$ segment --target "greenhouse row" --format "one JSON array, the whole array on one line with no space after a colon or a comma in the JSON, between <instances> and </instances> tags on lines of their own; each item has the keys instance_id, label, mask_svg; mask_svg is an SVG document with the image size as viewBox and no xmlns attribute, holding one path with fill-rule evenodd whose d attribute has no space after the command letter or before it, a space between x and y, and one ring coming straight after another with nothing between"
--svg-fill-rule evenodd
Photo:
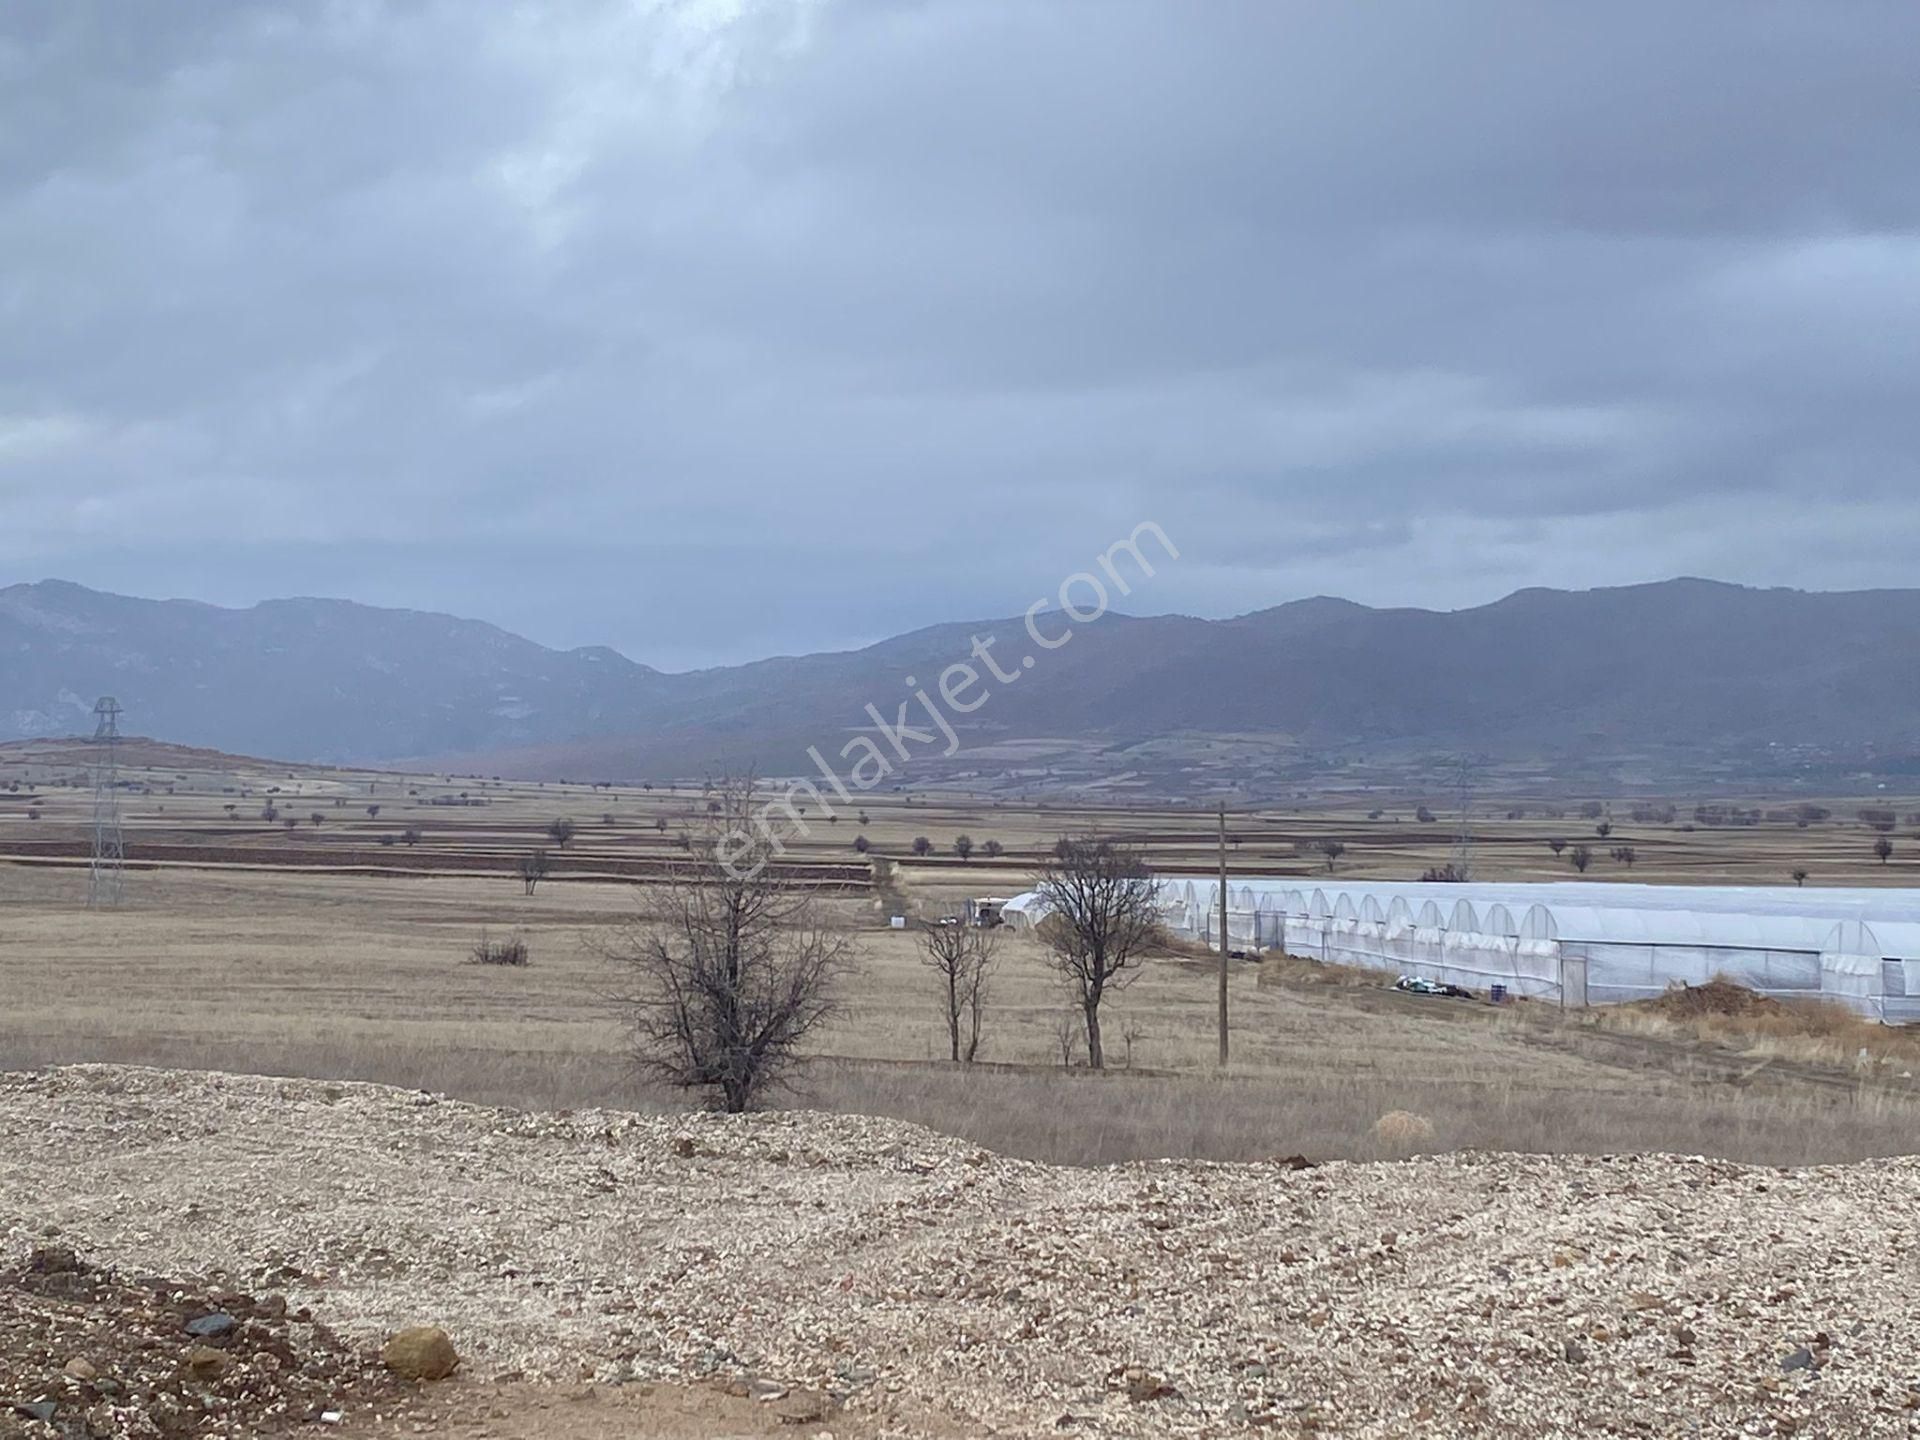
<instances>
[{"instance_id":1,"label":"greenhouse row","mask_svg":"<svg viewBox=\"0 0 1920 1440\"><path fill-rule=\"evenodd\" d=\"M1657 996L1675 984L1701 984L1719 975L1772 997L1828 1000L1889 1024L1920 1022L1920 892L1888 889L1789 889L1761 887L1673 887L1609 884L1305 883L1298 877L1240 877L1228 882L1227 922L1231 949L1276 950L1324 962L1375 969L1484 991L1501 985L1507 992L1577 1006L1618 1003ZM1167 879L1158 890L1167 929L1185 938L1217 943L1220 915L1218 883ZM1008 903L1005 918L1015 927L1035 925L1047 913L1044 897L1033 891Z\"/></svg>"}]
</instances>

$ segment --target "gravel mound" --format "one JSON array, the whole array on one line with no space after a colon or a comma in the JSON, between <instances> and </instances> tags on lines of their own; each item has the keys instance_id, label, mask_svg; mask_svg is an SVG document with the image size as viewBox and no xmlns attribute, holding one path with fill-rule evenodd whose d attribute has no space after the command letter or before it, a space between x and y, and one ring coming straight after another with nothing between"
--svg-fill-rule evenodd
<instances>
[{"instance_id":1,"label":"gravel mound","mask_svg":"<svg viewBox=\"0 0 1920 1440\"><path fill-rule=\"evenodd\" d=\"M276 1288L361 1346L414 1323L444 1326L465 1358L462 1374L616 1384L675 1378L821 1394L847 1417L905 1434L1196 1435L1903 1435L1920 1433L1919 1160L1783 1172L1677 1157L1429 1156L1392 1164L1148 1164L1078 1171L1008 1160L903 1123L813 1114L660 1117L596 1111L529 1115L370 1086L90 1066L0 1079L0 1264L24 1260L49 1223L97 1262L167 1274L204 1274L236 1289Z\"/></svg>"}]
</instances>

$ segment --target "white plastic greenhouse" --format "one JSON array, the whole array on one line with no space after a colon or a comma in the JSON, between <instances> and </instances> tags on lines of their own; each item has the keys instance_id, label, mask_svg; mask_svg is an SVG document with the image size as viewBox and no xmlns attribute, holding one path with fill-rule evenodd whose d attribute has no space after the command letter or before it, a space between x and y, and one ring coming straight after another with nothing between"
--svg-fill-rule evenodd
<instances>
[{"instance_id":1,"label":"white plastic greenhouse","mask_svg":"<svg viewBox=\"0 0 1920 1440\"><path fill-rule=\"evenodd\" d=\"M1327 962L1381 969L1478 989L1500 984L1514 994L1554 999L1575 1007L1653 997L1675 983L1700 984L1720 974L1772 997L1824 998L1888 1023L1920 1023L1920 891L1881 889L1785 889L1754 887L1669 887L1583 883L1528 884L1308 883L1294 877L1241 877L1228 882L1228 937L1234 948L1277 949ZM1160 902L1169 930L1188 938L1214 940L1219 926L1218 882L1161 881ZM1009 901L1004 912L1009 924L1029 927L1045 914L1044 898L1032 892Z\"/></svg>"}]
</instances>

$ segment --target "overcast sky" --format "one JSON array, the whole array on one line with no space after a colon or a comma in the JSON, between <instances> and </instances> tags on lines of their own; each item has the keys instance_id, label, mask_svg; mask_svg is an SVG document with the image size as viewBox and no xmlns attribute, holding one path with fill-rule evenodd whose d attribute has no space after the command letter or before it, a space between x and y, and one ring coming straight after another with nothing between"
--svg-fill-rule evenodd
<instances>
[{"instance_id":1,"label":"overcast sky","mask_svg":"<svg viewBox=\"0 0 1920 1440\"><path fill-rule=\"evenodd\" d=\"M667 668L859 643L930 622L1018 612L1143 519L1161 523L1183 553L1129 608L1227 615L1314 593L1453 608L1532 584L1586 586L1689 574L1818 588L1915 584L1920 497L1920 7L1909 3L1397 4L754 0L235 4L8 0L0 11L0 582L58 576L109 589L234 603L312 593L476 615L557 645L605 642Z\"/></svg>"}]
</instances>

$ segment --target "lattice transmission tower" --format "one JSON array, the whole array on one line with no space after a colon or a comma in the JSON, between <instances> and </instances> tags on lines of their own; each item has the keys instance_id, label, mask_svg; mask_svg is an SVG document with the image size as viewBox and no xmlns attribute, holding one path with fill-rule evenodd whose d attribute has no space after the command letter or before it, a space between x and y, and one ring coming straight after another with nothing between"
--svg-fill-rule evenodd
<instances>
[{"instance_id":1,"label":"lattice transmission tower","mask_svg":"<svg viewBox=\"0 0 1920 1440\"><path fill-rule=\"evenodd\" d=\"M1475 767L1471 759L1463 754L1457 764L1456 783L1458 818L1456 832L1450 856L1449 866L1455 878L1463 883L1472 879L1475 844L1472 819L1476 781Z\"/></svg>"},{"instance_id":2,"label":"lattice transmission tower","mask_svg":"<svg viewBox=\"0 0 1920 1440\"><path fill-rule=\"evenodd\" d=\"M118 761L119 719L123 709L113 697L101 697L95 705L96 729L92 738L94 745L92 839L87 902L90 908L117 905L122 898L124 849L118 790Z\"/></svg>"}]
</instances>

